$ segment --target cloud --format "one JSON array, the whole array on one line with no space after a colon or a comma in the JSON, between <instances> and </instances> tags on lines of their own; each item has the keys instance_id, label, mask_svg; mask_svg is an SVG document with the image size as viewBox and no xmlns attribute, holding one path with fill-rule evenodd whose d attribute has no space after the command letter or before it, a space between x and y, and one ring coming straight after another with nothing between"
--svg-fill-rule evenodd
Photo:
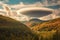
<instances>
[{"instance_id":1,"label":"cloud","mask_svg":"<svg viewBox=\"0 0 60 40\"><path fill-rule=\"evenodd\" d=\"M5 3L9 2L9 0L8 0L0 0L0 6L3 5L10 5Z\"/></svg>"},{"instance_id":2,"label":"cloud","mask_svg":"<svg viewBox=\"0 0 60 40\"><path fill-rule=\"evenodd\" d=\"M4 3L0 1L0 5L4 4Z\"/></svg>"},{"instance_id":3,"label":"cloud","mask_svg":"<svg viewBox=\"0 0 60 40\"><path fill-rule=\"evenodd\" d=\"M7 3L5 2L9 2L9 0L0 0L0 2Z\"/></svg>"},{"instance_id":4,"label":"cloud","mask_svg":"<svg viewBox=\"0 0 60 40\"><path fill-rule=\"evenodd\" d=\"M51 20L51 19L60 18L60 9L55 9L52 14L38 18L42 20ZM26 19L30 18L27 16L27 17L24 16ZM32 18L34 18L32 17ZM23 17L23 16L22 16ZM30 17L31 18L31 17ZM23 18L22 19L23 19Z\"/></svg>"},{"instance_id":5,"label":"cloud","mask_svg":"<svg viewBox=\"0 0 60 40\"><path fill-rule=\"evenodd\" d=\"M46 0L41 3L45 5L45 6L49 6L60 5L60 0Z\"/></svg>"},{"instance_id":6,"label":"cloud","mask_svg":"<svg viewBox=\"0 0 60 40\"><path fill-rule=\"evenodd\" d=\"M10 5L11 8L20 9L26 7L30 7L39 6L40 7L45 5L41 4L43 3L37 2L33 4L26 4L22 2L18 3L20 4Z\"/></svg>"},{"instance_id":7,"label":"cloud","mask_svg":"<svg viewBox=\"0 0 60 40\"><path fill-rule=\"evenodd\" d=\"M41 17L38 19L45 20L52 20L50 19L60 18L60 9L55 9L53 13L49 15L42 17Z\"/></svg>"}]
</instances>

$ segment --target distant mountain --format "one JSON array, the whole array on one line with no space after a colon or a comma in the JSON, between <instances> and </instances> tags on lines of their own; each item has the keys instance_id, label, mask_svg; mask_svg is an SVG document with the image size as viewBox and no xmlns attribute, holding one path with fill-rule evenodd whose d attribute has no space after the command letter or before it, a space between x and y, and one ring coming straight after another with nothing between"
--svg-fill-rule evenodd
<instances>
[{"instance_id":1,"label":"distant mountain","mask_svg":"<svg viewBox=\"0 0 60 40\"><path fill-rule=\"evenodd\" d=\"M15 20L11 18L0 15L0 40L33 40L31 39L36 40L38 40L38 38L32 30L25 25L21 23L20 22Z\"/></svg>"},{"instance_id":2,"label":"distant mountain","mask_svg":"<svg viewBox=\"0 0 60 40\"><path fill-rule=\"evenodd\" d=\"M38 23L41 22L45 22L45 21L38 19L32 19L28 21Z\"/></svg>"},{"instance_id":3,"label":"distant mountain","mask_svg":"<svg viewBox=\"0 0 60 40\"><path fill-rule=\"evenodd\" d=\"M39 23L41 23L45 22L45 21L38 19L30 19L29 21L25 23L27 26L31 27Z\"/></svg>"}]
</instances>

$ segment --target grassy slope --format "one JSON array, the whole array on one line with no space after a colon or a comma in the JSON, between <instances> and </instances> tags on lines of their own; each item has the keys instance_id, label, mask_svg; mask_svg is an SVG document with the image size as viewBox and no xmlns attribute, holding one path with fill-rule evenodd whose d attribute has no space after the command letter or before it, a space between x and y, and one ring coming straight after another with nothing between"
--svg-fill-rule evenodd
<instances>
[{"instance_id":1,"label":"grassy slope","mask_svg":"<svg viewBox=\"0 0 60 40\"><path fill-rule=\"evenodd\" d=\"M44 22L41 24L39 24L35 25L32 29L34 30L38 30L36 31L41 30L47 28L48 31L54 29L60 28L60 18L56 18L58 19L49 20L51 21Z\"/></svg>"},{"instance_id":2,"label":"grassy slope","mask_svg":"<svg viewBox=\"0 0 60 40\"><path fill-rule=\"evenodd\" d=\"M25 25L21 23L20 22L15 20L8 17L7 17L0 15L0 40L37 40L37 36L29 29L31 28L29 28Z\"/></svg>"},{"instance_id":3,"label":"grassy slope","mask_svg":"<svg viewBox=\"0 0 60 40\"><path fill-rule=\"evenodd\" d=\"M60 18L56 18L58 19L54 19L47 22L45 22L41 24L36 25L31 29L37 32L36 33L38 34L40 40L60 40Z\"/></svg>"}]
</instances>

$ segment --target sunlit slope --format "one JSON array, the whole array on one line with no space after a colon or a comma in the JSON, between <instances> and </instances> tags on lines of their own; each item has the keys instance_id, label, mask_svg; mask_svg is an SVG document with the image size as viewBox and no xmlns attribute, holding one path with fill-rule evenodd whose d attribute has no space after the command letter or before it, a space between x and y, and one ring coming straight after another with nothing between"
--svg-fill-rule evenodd
<instances>
[{"instance_id":1,"label":"sunlit slope","mask_svg":"<svg viewBox=\"0 0 60 40\"><path fill-rule=\"evenodd\" d=\"M0 15L0 40L38 40L36 35L29 29L31 28L29 28L23 24L18 21L15 20L8 17L7 17Z\"/></svg>"},{"instance_id":2,"label":"sunlit slope","mask_svg":"<svg viewBox=\"0 0 60 40\"><path fill-rule=\"evenodd\" d=\"M33 26L32 30L36 31L36 32L38 35L40 40L60 40L60 18L56 18L58 19L49 20L51 21L43 22L41 25L40 23L34 26Z\"/></svg>"},{"instance_id":3,"label":"sunlit slope","mask_svg":"<svg viewBox=\"0 0 60 40\"><path fill-rule=\"evenodd\" d=\"M36 25L32 28L33 30L42 31L43 30L50 31L54 29L54 30L58 30L60 27L60 18L56 18L58 19L49 20L51 21L43 22L42 24L38 24Z\"/></svg>"}]
</instances>

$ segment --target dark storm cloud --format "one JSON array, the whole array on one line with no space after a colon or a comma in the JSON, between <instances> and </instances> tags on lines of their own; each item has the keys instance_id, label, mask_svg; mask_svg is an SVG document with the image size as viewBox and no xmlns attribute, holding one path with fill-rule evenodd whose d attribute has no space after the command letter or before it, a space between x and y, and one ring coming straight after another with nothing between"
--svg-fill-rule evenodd
<instances>
[{"instance_id":1,"label":"dark storm cloud","mask_svg":"<svg viewBox=\"0 0 60 40\"><path fill-rule=\"evenodd\" d=\"M52 11L48 11L38 10L33 10L29 11L21 12L24 16L25 15L32 17L40 17L48 15L52 13Z\"/></svg>"}]
</instances>

